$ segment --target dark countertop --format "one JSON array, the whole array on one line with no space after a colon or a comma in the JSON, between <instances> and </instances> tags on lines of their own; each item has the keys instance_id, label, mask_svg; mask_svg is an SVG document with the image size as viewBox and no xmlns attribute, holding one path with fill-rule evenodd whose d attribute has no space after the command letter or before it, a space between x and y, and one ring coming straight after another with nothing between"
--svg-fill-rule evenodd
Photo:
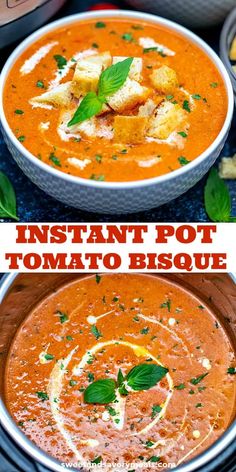
<instances>
[{"instance_id":1,"label":"dark countertop","mask_svg":"<svg viewBox=\"0 0 236 472\"><path fill-rule=\"evenodd\" d=\"M21 222L89 222L119 222L126 221L137 222L141 221L154 222L187 222L194 221L207 222L208 219L204 209L203 198L203 192L206 178L203 179L185 194L171 202L161 207L140 213L125 215L106 215L84 212L67 206L55 200L36 187L23 173L14 161L6 147L0 133L0 169L7 174L15 188L17 198L18 214ZM76 12L86 10L93 4L98 2L92 0L86 1L82 1L70 0L57 16L58 17L64 16ZM233 124L227 141L221 155L230 156L236 153L236 115L235 113ZM218 53L219 34L220 36L221 26L205 31L196 32L213 47ZM228 183L232 198L232 203L234 215L236 214L236 181L229 181ZM6 59L14 47L11 47L1 52L0 66L2 67ZM125 7L123 2L113 0L113 4Z\"/></svg>"}]
</instances>

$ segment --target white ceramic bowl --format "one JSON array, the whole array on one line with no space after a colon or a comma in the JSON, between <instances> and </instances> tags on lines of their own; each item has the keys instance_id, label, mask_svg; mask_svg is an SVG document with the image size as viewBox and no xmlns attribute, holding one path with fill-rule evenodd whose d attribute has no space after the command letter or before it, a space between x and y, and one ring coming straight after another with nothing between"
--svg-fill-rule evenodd
<instances>
[{"instance_id":1,"label":"white ceramic bowl","mask_svg":"<svg viewBox=\"0 0 236 472\"><path fill-rule=\"evenodd\" d=\"M83 210L101 213L132 213L157 207L174 199L185 192L200 180L213 164L219 155L226 140L232 119L234 102L232 86L227 72L221 60L207 44L191 32L179 25L165 19L139 12L116 10L107 10L73 15L56 21L40 29L31 35L18 46L6 62L0 78L0 118L4 137L7 145L14 159L26 175L39 187L53 197L69 205ZM228 101L226 118L223 127L214 142L198 157L194 161L179 169L165 175L140 181L128 182L98 182L81 178L66 174L51 167L33 156L15 137L8 124L4 113L2 96L5 82L9 72L19 55L36 40L56 28L87 19L109 18L114 16L128 18L136 21L140 20L166 26L171 30L182 35L203 50L216 66L225 83Z\"/></svg>"},{"instance_id":2,"label":"white ceramic bowl","mask_svg":"<svg viewBox=\"0 0 236 472\"><path fill-rule=\"evenodd\" d=\"M127 0L131 6L155 14L160 15L190 27L197 28L204 28L216 25L223 22L229 12L235 5L235 0L163 0Z\"/></svg>"}]
</instances>

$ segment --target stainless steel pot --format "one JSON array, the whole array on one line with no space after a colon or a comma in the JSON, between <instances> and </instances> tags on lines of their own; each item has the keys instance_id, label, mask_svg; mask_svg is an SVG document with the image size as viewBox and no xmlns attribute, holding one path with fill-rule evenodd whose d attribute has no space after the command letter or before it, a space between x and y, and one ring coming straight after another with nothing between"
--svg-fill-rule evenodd
<instances>
[{"instance_id":1,"label":"stainless steel pot","mask_svg":"<svg viewBox=\"0 0 236 472\"><path fill-rule=\"evenodd\" d=\"M31 442L17 426L9 414L4 402L4 377L5 363L10 345L19 326L27 315L30 309L44 297L61 285L78 277L78 274L38 274L11 274L3 277L0 287L0 301L1 305L0 312L0 390L1 394L0 405L0 420L2 425L16 443L35 460L47 467L49 471L65 472L65 468L55 459L46 454ZM220 320L224 326L236 347L236 274L166 274L162 277L172 280L189 289L198 296L214 310ZM222 437L207 450L189 462L179 467L177 472L192 472L196 471L211 472L218 470L225 471L235 471L235 468L231 468L230 463L236 452L236 421L234 421Z\"/></svg>"},{"instance_id":2,"label":"stainless steel pot","mask_svg":"<svg viewBox=\"0 0 236 472\"><path fill-rule=\"evenodd\" d=\"M56 13L65 2L67 0L2 0L0 3L0 48L4 47L9 44L28 34L47 21L50 17Z\"/></svg>"}]
</instances>

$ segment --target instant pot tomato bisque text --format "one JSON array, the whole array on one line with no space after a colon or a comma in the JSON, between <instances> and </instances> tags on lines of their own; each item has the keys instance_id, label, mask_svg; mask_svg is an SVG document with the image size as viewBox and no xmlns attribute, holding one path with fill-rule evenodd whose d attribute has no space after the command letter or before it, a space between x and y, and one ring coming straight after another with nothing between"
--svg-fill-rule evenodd
<instances>
[{"instance_id":1,"label":"instant pot tomato bisque text","mask_svg":"<svg viewBox=\"0 0 236 472\"><path fill-rule=\"evenodd\" d=\"M226 91L221 77L215 66L205 53L187 39L167 28L150 23L113 18L102 21L84 21L50 32L32 45L18 58L9 75L4 92L4 108L7 119L16 137L36 158L61 171L77 176L98 181L134 181L162 175L186 165L206 150L220 132L226 115L227 105Z\"/></svg>"},{"instance_id":2,"label":"instant pot tomato bisque text","mask_svg":"<svg viewBox=\"0 0 236 472\"><path fill-rule=\"evenodd\" d=\"M160 277L118 274L114 275L97 275L79 279L55 291L32 310L16 334L8 358L6 373L6 399L9 410L23 432L41 448L63 462L74 461L87 461L127 463L142 462L146 470L151 470L151 463L182 463L206 449L224 432L234 417L235 393L235 358L232 345L221 324L203 301L178 286ZM141 376L143 370L153 374Z\"/></svg>"}]
</instances>

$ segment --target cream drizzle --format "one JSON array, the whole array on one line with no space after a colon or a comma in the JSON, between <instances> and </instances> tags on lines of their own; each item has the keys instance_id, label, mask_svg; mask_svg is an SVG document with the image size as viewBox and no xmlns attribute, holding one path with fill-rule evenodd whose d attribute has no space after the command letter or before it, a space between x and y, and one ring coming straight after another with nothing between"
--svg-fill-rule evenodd
<instances>
[{"instance_id":1,"label":"cream drizzle","mask_svg":"<svg viewBox=\"0 0 236 472\"><path fill-rule=\"evenodd\" d=\"M70 69L75 65L77 61L85 57L97 54L94 50L95 49L87 49L87 50L74 54L73 58L71 58L63 68L63 69L56 70L54 77L54 79L49 82L49 89L47 90L50 90L56 86L58 86L62 80L62 79L66 77L69 72Z\"/></svg>"},{"instance_id":2,"label":"cream drizzle","mask_svg":"<svg viewBox=\"0 0 236 472\"><path fill-rule=\"evenodd\" d=\"M166 55L169 56L174 56L175 54L175 52L164 45L156 42L153 38L149 37L140 37L138 41L140 46L141 46L144 48L149 48L156 47Z\"/></svg>"},{"instance_id":3,"label":"cream drizzle","mask_svg":"<svg viewBox=\"0 0 236 472\"><path fill-rule=\"evenodd\" d=\"M43 46L36 51L30 58L26 60L20 69L21 74L24 75L31 73L35 68L40 61L47 55L54 46L58 44L58 41L54 41Z\"/></svg>"}]
</instances>

